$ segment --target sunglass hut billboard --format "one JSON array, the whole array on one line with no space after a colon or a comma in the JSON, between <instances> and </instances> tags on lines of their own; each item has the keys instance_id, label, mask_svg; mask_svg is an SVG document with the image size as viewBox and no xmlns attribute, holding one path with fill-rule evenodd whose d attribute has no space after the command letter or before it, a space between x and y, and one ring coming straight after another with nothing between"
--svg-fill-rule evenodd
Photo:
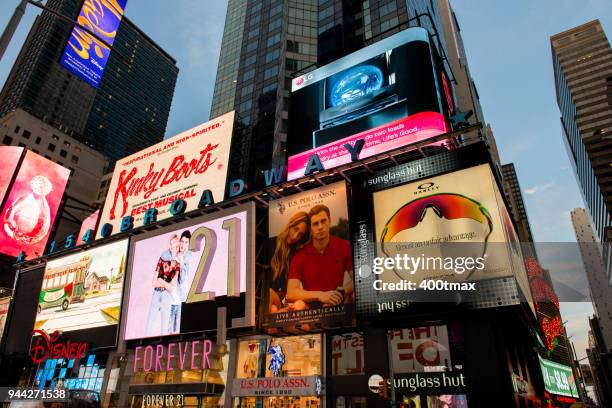
<instances>
[{"instance_id":1,"label":"sunglass hut billboard","mask_svg":"<svg viewBox=\"0 0 612 408\"><path fill-rule=\"evenodd\" d=\"M382 189L376 188L377 175L366 181L366 190L372 203L373 222L366 219L358 220L354 240L356 271L360 279L356 279L358 306L358 313L369 315L395 314L415 302L462 301L460 291L476 293L479 289L479 282L514 276L521 286L524 270L517 268L515 260L520 258L520 250L509 242L509 229L513 228L504 219L505 206L488 163L453 172ZM400 174L397 181L403 178Z\"/></svg>"}]
</instances>

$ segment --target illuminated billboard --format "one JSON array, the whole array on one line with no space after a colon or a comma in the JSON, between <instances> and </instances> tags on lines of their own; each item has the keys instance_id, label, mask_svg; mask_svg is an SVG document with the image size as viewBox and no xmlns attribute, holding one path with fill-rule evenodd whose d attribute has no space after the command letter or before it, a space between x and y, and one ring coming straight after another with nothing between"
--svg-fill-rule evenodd
<instances>
[{"instance_id":1,"label":"illuminated billboard","mask_svg":"<svg viewBox=\"0 0 612 408\"><path fill-rule=\"evenodd\" d=\"M355 296L351 246L349 240L349 217L345 182L339 182L270 202L269 207L269 245L272 250L266 294L268 298L267 317L267 324L275 328L300 324L305 331L309 324L340 322L350 325L354 322L354 308Z\"/></svg>"},{"instance_id":2,"label":"illuminated billboard","mask_svg":"<svg viewBox=\"0 0 612 408\"><path fill-rule=\"evenodd\" d=\"M494 189L495 181L488 164L478 166L426 179L374 193L374 218L376 227L377 257L393 257L406 254L415 258L430 257L454 258L457 262L447 268L438 262L430 268L422 267L417 271L398 268L388 269L377 275L384 282L399 282L405 279L413 280L417 286L424 279L445 279L459 281L512 276L512 266L508 261L509 253L489 244L507 242L500 208L505 205ZM460 259L465 263L467 255L473 255L474 261L464 265L458 265Z\"/></svg>"},{"instance_id":3,"label":"illuminated billboard","mask_svg":"<svg viewBox=\"0 0 612 408\"><path fill-rule=\"evenodd\" d=\"M100 210L97 210L91 214L86 218L82 221L81 227L78 234L77 241L76 245L80 245L84 243L83 237L88 230L95 231L97 223L99 216ZM93 237L93 232L92 235Z\"/></svg>"},{"instance_id":4,"label":"illuminated billboard","mask_svg":"<svg viewBox=\"0 0 612 408\"><path fill-rule=\"evenodd\" d=\"M64 332L102 326L115 325L119 323L123 285L125 277L128 239L90 249L52 260L47 263L39 298L35 329L47 332L60 331Z\"/></svg>"},{"instance_id":5,"label":"illuminated billboard","mask_svg":"<svg viewBox=\"0 0 612 408\"><path fill-rule=\"evenodd\" d=\"M220 297L239 297L250 284L253 271L251 250L253 236L254 208L251 203L195 219L172 225L161 230L135 237L130 250L130 285L124 336L125 340L149 337L156 337L180 333L183 325L191 316L185 313L187 304L205 302Z\"/></svg>"},{"instance_id":6,"label":"illuminated billboard","mask_svg":"<svg viewBox=\"0 0 612 408\"><path fill-rule=\"evenodd\" d=\"M575 379L571 367L548 360L538 356L546 391L550 392L552 394L575 398L579 398Z\"/></svg>"},{"instance_id":7,"label":"illuminated billboard","mask_svg":"<svg viewBox=\"0 0 612 408\"><path fill-rule=\"evenodd\" d=\"M418 162L396 167L369 177L366 181L362 200L371 200L371 210L364 210L356 219L354 242L359 275L357 293L359 313L365 316L414 313L416 308L424 313L432 312L433 303L440 305L446 302L461 303L475 308L490 307L528 302L531 306L531 295L519 245L497 184L489 165L482 164L435 176L422 178L423 164ZM449 163L450 157L439 160ZM512 291L517 294L505 296Z\"/></svg>"},{"instance_id":8,"label":"illuminated billboard","mask_svg":"<svg viewBox=\"0 0 612 408\"><path fill-rule=\"evenodd\" d=\"M157 209L157 221L171 217L170 206L178 198L185 201L188 209L195 209L199 201L203 191L207 189L211 191L216 203L224 199L226 180L234 119L234 112L232 111L122 159L117 161L101 216L100 227L109 222L113 227L113 233L119 232L121 221L124 216L133 216L135 226L142 225L145 212L149 209Z\"/></svg>"},{"instance_id":9,"label":"illuminated billboard","mask_svg":"<svg viewBox=\"0 0 612 408\"><path fill-rule=\"evenodd\" d=\"M18 165L24 149L22 147L8 146L0 146L0 167L2 170L0 173L0 206L5 195L9 188L10 184Z\"/></svg>"},{"instance_id":10,"label":"illuminated billboard","mask_svg":"<svg viewBox=\"0 0 612 408\"><path fill-rule=\"evenodd\" d=\"M25 251L28 260L42 255L59 208L70 173L69 169L63 167L31 151L27 151L14 179L8 190L0 216L1 225L0 230L0 252L12 256L18 256L21 251Z\"/></svg>"},{"instance_id":11,"label":"illuminated billboard","mask_svg":"<svg viewBox=\"0 0 612 408\"><path fill-rule=\"evenodd\" d=\"M351 162L351 152L343 145L348 144L354 149L357 140L362 139L365 143L358 157L362 159L449 132L446 118L451 108L447 103L453 99L447 91L447 98L442 98L444 77L434 48L430 44L428 31L417 26L403 31L301 76L293 79L289 118L288 143L288 181L303 176L310 157L317 153L325 170Z\"/></svg>"},{"instance_id":12,"label":"illuminated billboard","mask_svg":"<svg viewBox=\"0 0 612 408\"><path fill-rule=\"evenodd\" d=\"M127 0L103 0L99 1L89 0L84 0L82 7L77 18L77 24L96 34L94 36L81 28L74 26L65 49L60 59L60 64L88 84L97 89L100 83L111 51L109 47L113 44L123 15Z\"/></svg>"}]
</instances>

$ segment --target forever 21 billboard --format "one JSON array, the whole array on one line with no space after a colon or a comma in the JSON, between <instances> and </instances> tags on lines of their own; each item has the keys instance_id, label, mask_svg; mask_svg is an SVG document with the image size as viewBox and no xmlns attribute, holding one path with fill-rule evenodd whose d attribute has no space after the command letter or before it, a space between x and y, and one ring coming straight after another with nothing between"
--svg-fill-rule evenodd
<instances>
[{"instance_id":1,"label":"forever 21 billboard","mask_svg":"<svg viewBox=\"0 0 612 408\"><path fill-rule=\"evenodd\" d=\"M216 327L216 306L228 305L228 316L233 319L233 327L254 325L255 317L253 265L254 205L250 203L177 224L133 238L130 249L130 280L124 336L125 340L172 335Z\"/></svg>"}]
</instances>

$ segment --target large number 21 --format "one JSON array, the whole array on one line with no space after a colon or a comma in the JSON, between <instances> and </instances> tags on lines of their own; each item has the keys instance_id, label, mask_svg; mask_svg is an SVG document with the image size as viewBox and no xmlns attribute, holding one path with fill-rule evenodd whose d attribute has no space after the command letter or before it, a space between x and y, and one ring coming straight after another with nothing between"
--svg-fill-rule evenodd
<instances>
[{"instance_id":1,"label":"large number 21","mask_svg":"<svg viewBox=\"0 0 612 408\"><path fill-rule=\"evenodd\" d=\"M190 303L211 300L215 299L215 292L202 292L210 272L212 262L214 258L217 248L217 235L215 231L207 227L199 227L193 233L189 245L189 251L200 251L202 240L204 240L204 247L186 302ZM227 262L228 267L227 272L227 296L239 296L240 292L241 246L241 220L238 218L231 218L223 221L222 229L228 231Z\"/></svg>"}]
</instances>

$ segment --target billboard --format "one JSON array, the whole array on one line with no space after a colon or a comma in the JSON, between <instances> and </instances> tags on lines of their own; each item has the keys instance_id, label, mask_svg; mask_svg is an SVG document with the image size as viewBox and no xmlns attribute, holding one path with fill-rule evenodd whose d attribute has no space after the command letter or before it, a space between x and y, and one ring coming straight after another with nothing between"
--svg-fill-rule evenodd
<instances>
[{"instance_id":1,"label":"billboard","mask_svg":"<svg viewBox=\"0 0 612 408\"><path fill-rule=\"evenodd\" d=\"M437 174L446 166L447 173L436 175L436 162L432 159L428 169L419 161L395 167L366 177L353 193L364 203L354 214L355 224L353 238L356 254L358 312L365 317L400 314L429 313L444 309L447 302L460 303L465 307L480 308L514 305L525 302L531 306L531 295L519 245L494 176L488 164L478 164L457 170L447 163L458 155L449 152L447 159L439 155L441 164ZM433 176L422 178L429 172Z\"/></svg>"},{"instance_id":2,"label":"billboard","mask_svg":"<svg viewBox=\"0 0 612 408\"><path fill-rule=\"evenodd\" d=\"M552 394L576 398L579 398L573 373L571 367L560 364L550 361L538 356L545 386L545 390Z\"/></svg>"},{"instance_id":3,"label":"billboard","mask_svg":"<svg viewBox=\"0 0 612 408\"><path fill-rule=\"evenodd\" d=\"M478 166L422 180L374 193L373 197L378 259L407 255L414 258L430 261L413 270L406 268L385 268L377 277L384 282L399 282L410 279L418 286L424 279L443 279L455 281L471 281L509 276L513 274L507 245L495 246L491 243L506 243L506 236L501 209L504 205L500 195L494 189L495 181L488 164ZM451 261L452 265L445 265L448 257ZM441 257L444 262L433 262ZM460 266L461 261L468 264Z\"/></svg>"},{"instance_id":4,"label":"billboard","mask_svg":"<svg viewBox=\"0 0 612 408\"><path fill-rule=\"evenodd\" d=\"M270 202L269 207L269 245L272 251L267 279L268 284L266 294L268 298L267 317L267 324L276 327L290 326L298 324L302 325L302 330L306 330L309 324L318 323L342 323L351 325L354 321L354 282L351 246L349 240L349 218L346 186L344 182L339 182Z\"/></svg>"},{"instance_id":5,"label":"billboard","mask_svg":"<svg viewBox=\"0 0 612 408\"><path fill-rule=\"evenodd\" d=\"M123 216L134 216L134 226L142 225L144 214L147 209L154 208L158 211L157 220L161 220L172 216L169 210L173 200L182 199L186 202L188 208L195 209L205 188L211 190L214 200L218 202L224 199L225 188L234 119L234 110L127 157L117 161L101 216L100 226L109 223L113 226L113 232L117 234Z\"/></svg>"},{"instance_id":6,"label":"billboard","mask_svg":"<svg viewBox=\"0 0 612 408\"><path fill-rule=\"evenodd\" d=\"M0 216L1 223L0 232L0 251L10 256L18 256L21 251L25 251L28 260L42 255L63 196L70 173L69 169L63 167L31 151L27 151L7 194Z\"/></svg>"},{"instance_id":7,"label":"billboard","mask_svg":"<svg viewBox=\"0 0 612 408\"><path fill-rule=\"evenodd\" d=\"M94 36L81 28L74 26L65 49L60 59L60 64L91 86L97 89L100 83L111 51L109 47L113 44L123 15L127 0L104 0L100 1L84 0L82 7L77 18L77 24L96 34Z\"/></svg>"},{"instance_id":8,"label":"billboard","mask_svg":"<svg viewBox=\"0 0 612 408\"><path fill-rule=\"evenodd\" d=\"M127 239L78 252L47 262L39 298L35 329L49 332L58 331L65 332L103 326L115 325L119 322L124 279L126 270L126 258L128 243Z\"/></svg>"},{"instance_id":9,"label":"billboard","mask_svg":"<svg viewBox=\"0 0 612 408\"><path fill-rule=\"evenodd\" d=\"M125 340L162 336L180 333L182 324L189 318L185 315L186 304L206 301L225 296L234 297L246 292L253 269L251 263L251 252L253 235L254 209L252 203L170 226L158 231L134 238L130 252L130 285L124 336Z\"/></svg>"},{"instance_id":10,"label":"billboard","mask_svg":"<svg viewBox=\"0 0 612 408\"><path fill-rule=\"evenodd\" d=\"M362 159L446 133L450 130L445 118L449 112L448 102L452 102L452 97L442 98L443 88L439 60L430 42L427 30L417 27L407 29L304 75L293 79L289 117L288 160L288 180L302 177L310 157L314 154L318 155L324 168L328 169L351 162L351 153L343 146L347 143L354 147L357 140L363 139L365 143L358 157Z\"/></svg>"},{"instance_id":11,"label":"billboard","mask_svg":"<svg viewBox=\"0 0 612 408\"><path fill-rule=\"evenodd\" d=\"M22 147L8 146L0 146L0 168L2 168L2 172L0 172L0 206L5 196L5 195L9 188L10 184L18 165L24 149Z\"/></svg>"},{"instance_id":12,"label":"billboard","mask_svg":"<svg viewBox=\"0 0 612 408\"><path fill-rule=\"evenodd\" d=\"M99 216L100 210L98 209L82 221L81 227L78 234L77 241L76 245L80 245L84 243L83 238L84 234L89 230L95 231L97 223ZM93 237L93 232L92 235Z\"/></svg>"}]
</instances>

